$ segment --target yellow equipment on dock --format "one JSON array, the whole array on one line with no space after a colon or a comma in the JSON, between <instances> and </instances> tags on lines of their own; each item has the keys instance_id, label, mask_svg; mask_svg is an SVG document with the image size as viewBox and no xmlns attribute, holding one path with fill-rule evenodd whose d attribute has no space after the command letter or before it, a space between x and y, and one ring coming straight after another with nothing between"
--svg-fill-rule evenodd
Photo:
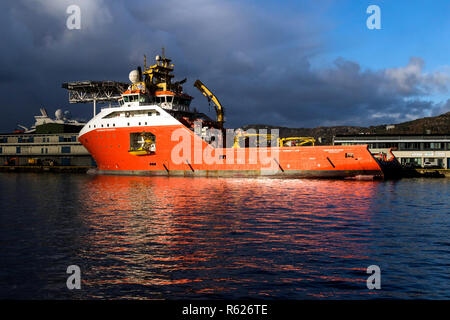
<instances>
[{"instance_id":1,"label":"yellow equipment on dock","mask_svg":"<svg viewBox=\"0 0 450 320\"><path fill-rule=\"evenodd\" d=\"M288 143L292 144L289 146L300 146L310 143L314 146L316 141L313 137L285 137L287 138L283 138L279 139L279 146L281 147L285 147L287 143Z\"/></svg>"},{"instance_id":2,"label":"yellow equipment on dock","mask_svg":"<svg viewBox=\"0 0 450 320\"><path fill-rule=\"evenodd\" d=\"M251 147L256 147L260 146L262 138L263 139L267 141L266 146L270 146L272 140L276 140L277 139L275 135L271 134L267 134L247 133L240 133L234 137L234 141L233 148L240 148L241 146L241 140L244 139L250 139L252 136L254 139L252 142L256 143L254 144L256 145Z\"/></svg>"}]
</instances>

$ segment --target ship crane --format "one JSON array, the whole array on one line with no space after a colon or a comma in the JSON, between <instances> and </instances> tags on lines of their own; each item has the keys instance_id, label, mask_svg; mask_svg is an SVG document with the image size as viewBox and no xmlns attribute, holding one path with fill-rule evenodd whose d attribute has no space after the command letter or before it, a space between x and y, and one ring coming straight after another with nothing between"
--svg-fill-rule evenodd
<instances>
[{"instance_id":1,"label":"ship crane","mask_svg":"<svg viewBox=\"0 0 450 320\"><path fill-rule=\"evenodd\" d=\"M222 130L224 122L224 109L217 98L200 80L196 80L194 84L194 85L208 100L208 102L213 102L214 106L217 116L217 122Z\"/></svg>"}]
</instances>

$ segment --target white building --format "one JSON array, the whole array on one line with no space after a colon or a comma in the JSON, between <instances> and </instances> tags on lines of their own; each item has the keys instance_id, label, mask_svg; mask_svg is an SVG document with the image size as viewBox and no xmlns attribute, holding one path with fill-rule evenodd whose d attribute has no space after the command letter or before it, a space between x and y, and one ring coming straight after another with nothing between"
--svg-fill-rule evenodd
<instances>
[{"instance_id":1,"label":"white building","mask_svg":"<svg viewBox=\"0 0 450 320\"><path fill-rule=\"evenodd\" d=\"M450 135L411 135L407 134L399 135L338 135L333 138L333 145L340 145L367 144L369 149L372 153L388 153L390 147L393 153L402 165L408 165L422 167L437 167L446 169L450 169Z\"/></svg>"}]
</instances>

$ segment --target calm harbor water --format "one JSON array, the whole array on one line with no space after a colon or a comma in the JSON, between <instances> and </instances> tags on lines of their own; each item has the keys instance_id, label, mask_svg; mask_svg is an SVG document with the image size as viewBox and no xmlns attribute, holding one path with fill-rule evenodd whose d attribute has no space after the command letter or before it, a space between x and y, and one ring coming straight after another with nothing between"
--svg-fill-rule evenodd
<instances>
[{"instance_id":1,"label":"calm harbor water","mask_svg":"<svg viewBox=\"0 0 450 320\"><path fill-rule=\"evenodd\" d=\"M218 298L319 299L415 298L450 299L450 210L449 195L450 179L407 179L396 181L363 181L193 178L96 176L73 174L33 174L1 173L0 178L0 299L105 299L116 298L139 299L207 299ZM377 264L381 269L381 290L368 290L366 267ZM82 286L80 290L67 290L68 265L78 265L81 270Z\"/></svg>"}]
</instances>

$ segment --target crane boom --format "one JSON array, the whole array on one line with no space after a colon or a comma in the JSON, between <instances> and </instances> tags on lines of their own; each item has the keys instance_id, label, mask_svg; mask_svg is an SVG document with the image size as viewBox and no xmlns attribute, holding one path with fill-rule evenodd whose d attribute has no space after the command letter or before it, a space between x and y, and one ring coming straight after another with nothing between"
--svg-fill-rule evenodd
<instances>
[{"instance_id":1,"label":"crane boom","mask_svg":"<svg viewBox=\"0 0 450 320\"><path fill-rule=\"evenodd\" d=\"M194 85L208 100L208 102L211 101L214 103L215 110L217 115L217 121L221 129L222 127L223 129L224 119L224 109L217 98L200 80L196 80L194 84Z\"/></svg>"}]
</instances>

